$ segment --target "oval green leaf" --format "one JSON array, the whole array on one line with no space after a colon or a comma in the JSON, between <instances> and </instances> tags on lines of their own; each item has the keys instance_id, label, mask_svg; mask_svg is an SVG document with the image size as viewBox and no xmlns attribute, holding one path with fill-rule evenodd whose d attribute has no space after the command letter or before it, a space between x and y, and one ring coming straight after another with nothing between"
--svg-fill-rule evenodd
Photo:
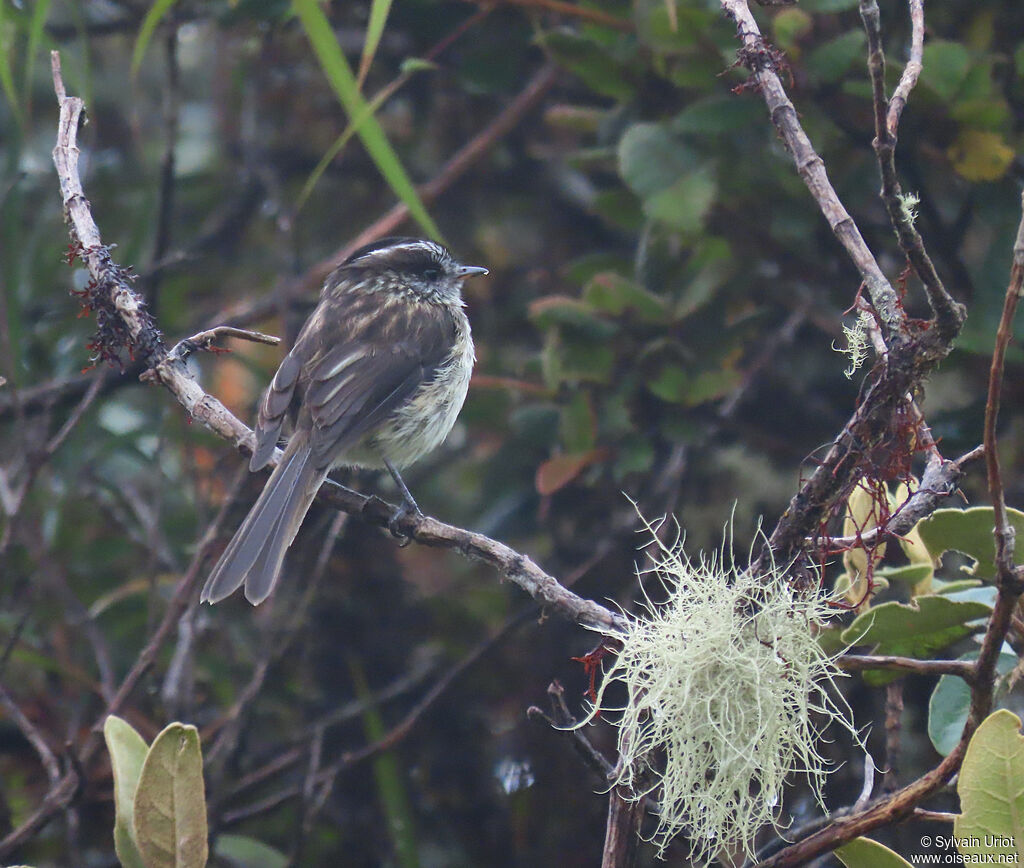
<instances>
[{"instance_id":1,"label":"oval green leaf","mask_svg":"<svg viewBox=\"0 0 1024 868\"><path fill-rule=\"evenodd\" d=\"M132 726L117 716L109 715L104 724L104 736L110 757L114 781L115 815L114 838L116 855L123 868L146 868L134 837L134 801L141 772L148 748L144 740Z\"/></svg>"},{"instance_id":2,"label":"oval green leaf","mask_svg":"<svg viewBox=\"0 0 1024 868\"><path fill-rule=\"evenodd\" d=\"M971 739L960 772L957 786L962 812L954 822L954 835L960 854L979 864L1009 857L1015 865L1024 862L1024 786L1024 739L1020 731L1021 719L1008 710L998 710L984 720Z\"/></svg>"},{"instance_id":3,"label":"oval green leaf","mask_svg":"<svg viewBox=\"0 0 1024 868\"><path fill-rule=\"evenodd\" d=\"M147 868L204 868L208 859L207 823L201 752L198 732L194 726L172 723L157 736L145 759L139 780L134 804L135 838Z\"/></svg>"}]
</instances>

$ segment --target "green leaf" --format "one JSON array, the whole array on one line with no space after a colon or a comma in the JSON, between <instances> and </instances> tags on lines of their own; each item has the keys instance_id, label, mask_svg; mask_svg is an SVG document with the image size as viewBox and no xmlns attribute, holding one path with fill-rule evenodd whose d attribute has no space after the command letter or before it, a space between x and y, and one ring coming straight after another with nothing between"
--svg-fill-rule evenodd
<instances>
[{"instance_id":1,"label":"green leaf","mask_svg":"<svg viewBox=\"0 0 1024 868\"><path fill-rule=\"evenodd\" d=\"M315 0L293 0L293 5L321 66L339 101L354 126L356 119L364 118L356 129L367 152L393 191L407 206L411 215L428 236L441 241L441 233L424 207L415 189L372 112L367 112L366 102L359 92L356 80L340 48L324 12Z\"/></svg>"},{"instance_id":2,"label":"green leaf","mask_svg":"<svg viewBox=\"0 0 1024 868\"><path fill-rule=\"evenodd\" d=\"M560 419L560 439L563 447L570 452L586 452L594 447L596 439L596 421L589 395L585 390L576 390L568 403L561 408Z\"/></svg>"},{"instance_id":3,"label":"green leaf","mask_svg":"<svg viewBox=\"0 0 1024 868\"><path fill-rule=\"evenodd\" d=\"M818 13L832 13L854 8L858 5L859 0L803 0L801 5L806 11Z\"/></svg>"},{"instance_id":4,"label":"green leaf","mask_svg":"<svg viewBox=\"0 0 1024 868\"><path fill-rule=\"evenodd\" d=\"M372 0L366 35L364 41L357 79L357 88L361 89L374 57L386 24L392 0Z\"/></svg>"},{"instance_id":5,"label":"green leaf","mask_svg":"<svg viewBox=\"0 0 1024 868\"><path fill-rule=\"evenodd\" d=\"M939 559L948 550L962 552L975 562L972 568L963 568L968 574L990 579L995 578L996 570L994 562L995 548L993 535L994 515L992 507L973 507L965 510L951 509L940 509L917 525L922 539L931 554ZM1015 529L1019 539L1024 535L1024 512L1010 508L1006 510L1008 520Z\"/></svg>"},{"instance_id":6,"label":"green leaf","mask_svg":"<svg viewBox=\"0 0 1024 868\"><path fill-rule=\"evenodd\" d=\"M943 101L952 102L966 79L971 63L971 57L967 48L960 43L943 40L931 40L923 48L923 66L920 81L932 89Z\"/></svg>"},{"instance_id":7,"label":"green leaf","mask_svg":"<svg viewBox=\"0 0 1024 868\"><path fill-rule=\"evenodd\" d=\"M566 296L554 295L534 300L529 307L529 316L540 329L547 329L557 325L568 326L581 333L593 337L603 339L610 337L618 331L618 325L602 316L584 301Z\"/></svg>"},{"instance_id":8,"label":"green leaf","mask_svg":"<svg viewBox=\"0 0 1024 868\"><path fill-rule=\"evenodd\" d=\"M976 857L970 861L979 863L995 861L987 857L1011 856L1015 865L1024 862L1024 786L1024 738L1020 733L1021 720L1009 710L998 710L987 717L971 738L959 775L957 788L961 803L961 813L954 821L954 833L961 856Z\"/></svg>"},{"instance_id":9,"label":"green leaf","mask_svg":"<svg viewBox=\"0 0 1024 868\"><path fill-rule=\"evenodd\" d=\"M932 574L932 567L927 564L912 564L899 567L887 567L876 570L875 575L886 578L891 582L902 582L916 584L925 580Z\"/></svg>"},{"instance_id":10,"label":"green leaf","mask_svg":"<svg viewBox=\"0 0 1024 868\"><path fill-rule=\"evenodd\" d=\"M157 736L144 761L134 801L135 838L147 868L205 868L208 856L206 809L199 734L194 726L172 723Z\"/></svg>"},{"instance_id":11,"label":"green leaf","mask_svg":"<svg viewBox=\"0 0 1024 868\"><path fill-rule=\"evenodd\" d=\"M663 400L692 407L723 396L737 387L741 379L740 372L729 369L716 369L690 374L682 365L666 364L647 384L651 392Z\"/></svg>"},{"instance_id":12,"label":"green leaf","mask_svg":"<svg viewBox=\"0 0 1024 868\"><path fill-rule=\"evenodd\" d=\"M907 656L922 659L928 658L937 651L970 634L969 622L989 615L991 608L981 603L953 601L944 596L930 595L916 598L911 604L890 602L879 605L857 617L841 636L847 645L875 645L877 654ZM891 677L865 679L874 684L886 683Z\"/></svg>"},{"instance_id":13,"label":"green leaf","mask_svg":"<svg viewBox=\"0 0 1024 868\"><path fill-rule=\"evenodd\" d=\"M813 19L807 12L802 9L791 7L780 10L772 20L772 25L776 42L785 52L791 52L797 49L800 39L809 33L813 27Z\"/></svg>"},{"instance_id":14,"label":"green leaf","mask_svg":"<svg viewBox=\"0 0 1024 868\"><path fill-rule=\"evenodd\" d=\"M854 63L863 63L866 53L866 36L863 29L856 28L833 39L818 47L807 55L806 66L809 72L820 81L824 83L834 83L843 78Z\"/></svg>"},{"instance_id":15,"label":"green leaf","mask_svg":"<svg viewBox=\"0 0 1024 868\"><path fill-rule=\"evenodd\" d=\"M673 184L683 175L697 168L697 160L694 152L664 125L651 123L639 123L630 127L621 138L618 147L619 170L623 179L632 190L642 197L655 195Z\"/></svg>"},{"instance_id":16,"label":"green leaf","mask_svg":"<svg viewBox=\"0 0 1024 868\"><path fill-rule=\"evenodd\" d=\"M601 46L590 39L564 30L545 32L539 40L551 53L558 62L577 76L588 87L595 92L619 100L626 100L632 97L635 89L630 70Z\"/></svg>"},{"instance_id":17,"label":"green leaf","mask_svg":"<svg viewBox=\"0 0 1024 868\"><path fill-rule=\"evenodd\" d=\"M668 308L665 300L636 283L614 272L605 272L595 275L587 284L583 292L583 300L596 309L618 317L627 311L633 312L640 321L652 323L664 323L668 313Z\"/></svg>"},{"instance_id":18,"label":"green leaf","mask_svg":"<svg viewBox=\"0 0 1024 868\"><path fill-rule=\"evenodd\" d=\"M131 65L131 72L132 78L136 76L141 63L156 28L173 6L177 0L155 0L143 19L133 51Z\"/></svg>"},{"instance_id":19,"label":"green leaf","mask_svg":"<svg viewBox=\"0 0 1024 868\"><path fill-rule=\"evenodd\" d=\"M942 675L931 695L929 702L927 727L929 737L936 751L944 756L949 754L959 741L968 715L971 699L970 689L963 679L953 675ZM996 669L999 676L1004 676L1013 670L1017 663L1016 654L1001 652L997 658ZM957 658L962 661L974 662L979 656L978 651L971 651Z\"/></svg>"},{"instance_id":20,"label":"green leaf","mask_svg":"<svg viewBox=\"0 0 1024 868\"><path fill-rule=\"evenodd\" d=\"M139 778L148 749L144 740L132 726L117 716L109 715L104 724L104 736L110 758L114 782L115 814L114 839L117 856L122 868L146 868L134 837L134 802Z\"/></svg>"},{"instance_id":21,"label":"green leaf","mask_svg":"<svg viewBox=\"0 0 1024 868\"><path fill-rule=\"evenodd\" d=\"M860 837L835 850L836 857L848 868L910 868L910 864L899 855L887 847L871 839Z\"/></svg>"},{"instance_id":22,"label":"green leaf","mask_svg":"<svg viewBox=\"0 0 1024 868\"><path fill-rule=\"evenodd\" d=\"M290 863L289 857L279 851L255 839L243 835L223 834L218 836L215 843L214 852L218 860L227 864L224 868L286 868Z\"/></svg>"},{"instance_id":23,"label":"green leaf","mask_svg":"<svg viewBox=\"0 0 1024 868\"><path fill-rule=\"evenodd\" d=\"M702 227L704 218L713 202L717 192L717 183L714 173L710 167L704 166L686 174L676 180L671 186L651 194L643 203L644 212L651 218L657 219L682 232L696 234Z\"/></svg>"},{"instance_id":24,"label":"green leaf","mask_svg":"<svg viewBox=\"0 0 1024 868\"><path fill-rule=\"evenodd\" d=\"M541 357L545 381L550 388L554 389L564 382L587 382L606 383L610 380L615 361L614 353L607 341L564 334L559 329L548 331Z\"/></svg>"},{"instance_id":25,"label":"green leaf","mask_svg":"<svg viewBox=\"0 0 1024 868\"><path fill-rule=\"evenodd\" d=\"M671 129L678 134L721 134L735 132L748 128L754 123L760 120L764 113L764 109L751 100L746 100L733 95L716 95L692 102L671 121Z\"/></svg>"}]
</instances>

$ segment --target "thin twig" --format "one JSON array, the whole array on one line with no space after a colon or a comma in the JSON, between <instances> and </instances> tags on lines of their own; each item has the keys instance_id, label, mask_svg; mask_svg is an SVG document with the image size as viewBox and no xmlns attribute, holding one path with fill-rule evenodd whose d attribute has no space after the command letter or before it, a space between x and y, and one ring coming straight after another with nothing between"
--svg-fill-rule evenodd
<instances>
[{"instance_id":1,"label":"thin twig","mask_svg":"<svg viewBox=\"0 0 1024 868\"><path fill-rule=\"evenodd\" d=\"M600 10L574 4L561 0L496 0L499 4L503 3L509 5L549 12L566 17L628 33L633 32L635 28L632 22L609 14ZM483 0L467 0L471 2L480 4Z\"/></svg>"},{"instance_id":2,"label":"thin twig","mask_svg":"<svg viewBox=\"0 0 1024 868\"><path fill-rule=\"evenodd\" d=\"M847 671L883 670L904 672L910 674L931 676L942 675L951 675L959 677L969 682L974 678L974 663L960 660L924 660L906 657L883 655L845 655L837 659L836 665Z\"/></svg>"},{"instance_id":3,"label":"thin twig","mask_svg":"<svg viewBox=\"0 0 1024 868\"><path fill-rule=\"evenodd\" d=\"M0 703L6 710L9 716L27 741L31 744L42 764L52 785L60 781L61 775L59 764L55 755L41 732L24 713L2 684L0 684Z\"/></svg>"},{"instance_id":4,"label":"thin twig","mask_svg":"<svg viewBox=\"0 0 1024 868\"><path fill-rule=\"evenodd\" d=\"M958 334L966 316L965 308L950 296L939 277L914 224L913 208L905 199L896 172L895 162L896 130L889 127L888 103L884 89L885 63L880 26L880 14L877 0L860 0L860 11L868 40L868 66L871 82L875 124L875 138L873 144L882 177L881 196L901 248L923 285L935 318L936 340L939 346L949 342ZM909 85L904 92L904 101L909 92Z\"/></svg>"},{"instance_id":5,"label":"thin twig","mask_svg":"<svg viewBox=\"0 0 1024 868\"><path fill-rule=\"evenodd\" d=\"M798 172L836 236L859 271L873 305L880 318L886 342L889 346L903 334L906 317L894 288L885 277L852 218L843 205L829 179L824 164L801 125L795 108L787 95L776 70L779 62L765 41L745 0L721 0L721 5L726 14L736 22L742 45L739 62L750 70L752 78L766 102L772 122L780 134L794 162Z\"/></svg>"},{"instance_id":6,"label":"thin twig","mask_svg":"<svg viewBox=\"0 0 1024 868\"><path fill-rule=\"evenodd\" d=\"M886 121L886 128L891 136L896 136L901 116L911 92L915 86L922 70L924 31L924 19L923 0L908 0L912 28L910 56L905 66L899 83L890 100Z\"/></svg>"}]
</instances>

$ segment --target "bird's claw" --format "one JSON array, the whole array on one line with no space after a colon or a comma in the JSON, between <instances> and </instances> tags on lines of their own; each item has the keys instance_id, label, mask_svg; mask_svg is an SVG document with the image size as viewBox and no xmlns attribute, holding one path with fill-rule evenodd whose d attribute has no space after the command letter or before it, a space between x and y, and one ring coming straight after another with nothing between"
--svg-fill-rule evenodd
<instances>
[{"instance_id":1,"label":"bird's claw","mask_svg":"<svg viewBox=\"0 0 1024 868\"><path fill-rule=\"evenodd\" d=\"M405 532L399 526L407 517L412 516L419 518L423 517L423 514L415 503L410 504L405 503L397 508L391 517L388 522L388 529L391 534L398 542L399 547L406 547L412 540L412 535Z\"/></svg>"}]
</instances>

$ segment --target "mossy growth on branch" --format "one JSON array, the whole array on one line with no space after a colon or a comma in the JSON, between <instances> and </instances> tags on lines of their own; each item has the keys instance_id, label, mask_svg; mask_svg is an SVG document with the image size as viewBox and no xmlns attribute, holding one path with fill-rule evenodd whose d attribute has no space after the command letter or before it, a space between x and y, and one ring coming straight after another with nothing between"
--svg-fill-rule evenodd
<instances>
[{"instance_id":1,"label":"mossy growth on branch","mask_svg":"<svg viewBox=\"0 0 1024 868\"><path fill-rule=\"evenodd\" d=\"M816 633L837 611L823 591L793 582L783 567L757 578L736 566L729 548L691 562L679 541L664 546L648 525L658 549L649 572L665 592L665 600L656 603L646 590L641 614L631 617L628 629L616 637L623 645L605 675L595 705L619 726L618 786L625 786L638 799L650 795L658 806L658 824L651 838L662 855L667 844L681 832L691 841L693 864L707 864L720 853L752 852L756 833L769 823L779 829L789 825L782 808L782 790L791 776L804 774L819 804L829 764L817 749L826 729L835 722L860 742L848 706L834 683L842 673L816 640ZM610 708L604 702L607 690L620 683L630 701L622 708Z\"/></svg>"}]
</instances>

